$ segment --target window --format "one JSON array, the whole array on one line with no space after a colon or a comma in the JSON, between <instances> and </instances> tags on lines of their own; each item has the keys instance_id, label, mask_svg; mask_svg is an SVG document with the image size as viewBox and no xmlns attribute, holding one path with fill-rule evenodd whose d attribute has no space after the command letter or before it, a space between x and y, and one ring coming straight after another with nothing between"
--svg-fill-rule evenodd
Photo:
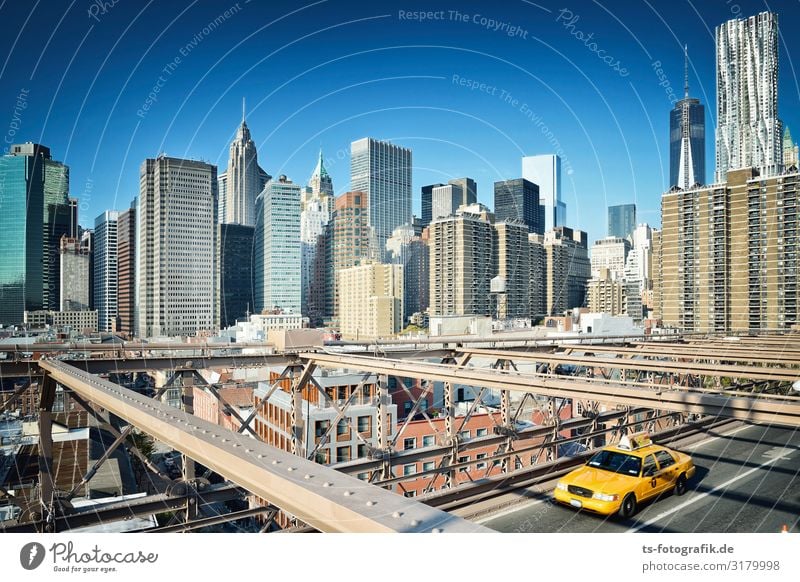
<instances>
[{"instance_id":1,"label":"window","mask_svg":"<svg viewBox=\"0 0 800 582\"><path fill-rule=\"evenodd\" d=\"M425 447L434 446L435 444L435 436L433 435L425 435L422 439L422 446Z\"/></svg>"},{"instance_id":2,"label":"window","mask_svg":"<svg viewBox=\"0 0 800 582\"><path fill-rule=\"evenodd\" d=\"M407 464L403 466L403 474L404 476L408 476L416 474L416 464L412 463L413 464Z\"/></svg>"},{"instance_id":3,"label":"window","mask_svg":"<svg viewBox=\"0 0 800 582\"><path fill-rule=\"evenodd\" d=\"M408 438L404 438L404 450L408 450L416 448L416 438L414 437L410 437Z\"/></svg>"},{"instance_id":4,"label":"window","mask_svg":"<svg viewBox=\"0 0 800 582\"><path fill-rule=\"evenodd\" d=\"M515 470L521 469L522 467L522 463L520 459L519 458L515 458Z\"/></svg>"},{"instance_id":5,"label":"window","mask_svg":"<svg viewBox=\"0 0 800 582\"><path fill-rule=\"evenodd\" d=\"M358 432L363 436L371 436L371 420L372 420L370 416L359 416L357 420Z\"/></svg>"},{"instance_id":6,"label":"window","mask_svg":"<svg viewBox=\"0 0 800 582\"><path fill-rule=\"evenodd\" d=\"M657 459L660 467L662 469L669 467L675 464L675 460L669 452L661 450L654 453Z\"/></svg>"},{"instance_id":7,"label":"window","mask_svg":"<svg viewBox=\"0 0 800 582\"><path fill-rule=\"evenodd\" d=\"M475 467L477 471L478 470L484 470L488 467L486 462L480 462L482 463L477 463ZM484 459L488 456L487 455L486 453L481 453L476 455L476 459L481 460L479 459Z\"/></svg>"},{"instance_id":8,"label":"window","mask_svg":"<svg viewBox=\"0 0 800 582\"><path fill-rule=\"evenodd\" d=\"M430 471L435 469L435 462L424 462L423 465L423 471Z\"/></svg>"},{"instance_id":9,"label":"window","mask_svg":"<svg viewBox=\"0 0 800 582\"><path fill-rule=\"evenodd\" d=\"M480 428L476 430L476 436L479 437L487 436L488 432L488 429L486 428Z\"/></svg>"},{"instance_id":10,"label":"window","mask_svg":"<svg viewBox=\"0 0 800 582\"><path fill-rule=\"evenodd\" d=\"M349 423L347 419L341 419L337 424L337 440L349 440L350 436L350 428Z\"/></svg>"},{"instance_id":11,"label":"window","mask_svg":"<svg viewBox=\"0 0 800 582\"><path fill-rule=\"evenodd\" d=\"M405 493L404 491L404 496L407 498L412 498L416 496L416 491L406 491Z\"/></svg>"},{"instance_id":12,"label":"window","mask_svg":"<svg viewBox=\"0 0 800 582\"><path fill-rule=\"evenodd\" d=\"M369 472L363 472L357 474L357 478L363 481L369 481Z\"/></svg>"},{"instance_id":13,"label":"window","mask_svg":"<svg viewBox=\"0 0 800 582\"><path fill-rule=\"evenodd\" d=\"M336 449L337 462L346 462L351 460L351 446L341 446Z\"/></svg>"},{"instance_id":14,"label":"window","mask_svg":"<svg viewBox=\"0 0 800 582\"><path fill-rule=\"evenodd\" d=\"M652 476L656 471L656 463L654 455L651 454L646 457L643 464L642 472L642 476Z\"/></svg>"},{"instance_id":15,"label":"window","mask_svg":"<svg viewBox=\"0 0 800 582\"><path fill-rule=\"evenodd\" d=\"M469 439L471 435L469 430L464 430L460 432L459 431L459 436L460 440L467 440Z\"/></svg>"},{"instance_id":16,"label":"window","mask_svg":"<svg viewBox=\"0 0 800 582\"><path fill-rule=\"evenodd\" d=\"M411 412L412 407L412 403L410 401L406 401L405 403L404 401L404 414L407 415Z\"/></svg>"},{"instance_id":17,"label":"window","mask_svg":"<svg viewBox=\"0 0 800 582\"><path fill-rule=\"evenodd\" d=\"M365 458L369 456L369 449L367 445L365 444L359 444L357 447L357 457L360 458Z\"/></svg>"},{"instance_id":18,"label":"window","mask_svg":"<svg viewBox=\"0 0 800 582\"><path fill-rule=\"evenodd\" d=\"M318 450L315 456L315 461L320 464L330 464L330 450L328 449Z\"/></svg>"},{"instance_id":19,"label":"window","mask_svg":"<svg viewBox=\"0 0 800 582\"><path fill-rule=\"evenodd\" d=\"M321 421L315 421L315 436L318 438L322 437L328 430L330 426L330 420L325 420Z\"/></svg>"}]
</instances>

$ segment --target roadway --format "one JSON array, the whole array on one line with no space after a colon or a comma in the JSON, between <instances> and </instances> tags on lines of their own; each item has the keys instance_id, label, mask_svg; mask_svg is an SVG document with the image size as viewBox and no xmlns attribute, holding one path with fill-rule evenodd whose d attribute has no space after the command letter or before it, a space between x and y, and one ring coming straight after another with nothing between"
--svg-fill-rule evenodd
<instances>
[{"instance_id":1,"label":"roadway","mask_svg":"<svg viewBox=\"0 0 800 582\"><path fill-rule=\"evenodd\" d=\"M545 492L528 492L532 499L476 521L481 524L502 532L565 532L578 533L601 532L779 532L785 523L794 532L800 531L800 440L796 429L762 425L738 425L721 433L712 430L704 439L680 449L691 454L697 467L697 475L690 481L688 493L680 497L670 494L642 507L632 519L606 518L559 505L550 501L552 486Z\"/></svg>"}]
</instances>

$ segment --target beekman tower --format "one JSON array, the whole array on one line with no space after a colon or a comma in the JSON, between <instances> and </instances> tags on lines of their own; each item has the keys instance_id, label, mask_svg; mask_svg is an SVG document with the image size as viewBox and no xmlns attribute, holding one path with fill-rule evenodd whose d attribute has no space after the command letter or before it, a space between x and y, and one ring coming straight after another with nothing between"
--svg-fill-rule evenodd
<instances>
[{"instance_id":1,"label":"beekman tower","mask_svg":"<svg viewBox=\"0 0 800 582\"><path fill-rule=\"evenodd\" d=\"M685 61L685 75L684 98L678 101L670 114L670 186L685 189L691 188L697 184L705 184L705 128L704 107L698 99L689 97L688 52L686 46L684 51Z\"/></svg>"}]
</instances>

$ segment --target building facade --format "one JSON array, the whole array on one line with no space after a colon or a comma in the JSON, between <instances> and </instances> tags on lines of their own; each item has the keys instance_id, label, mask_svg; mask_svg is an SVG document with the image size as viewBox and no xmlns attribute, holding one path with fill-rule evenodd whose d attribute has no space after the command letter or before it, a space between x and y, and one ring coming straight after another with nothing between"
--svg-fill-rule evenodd
<instances>
[{"instance_id":1,"label":"building facade","mask_svg":"<svg viewBox=\"0 0 800 582\"><path fill-rule=\"evenodd\" d=\"M544 223L544 232L548 231L557 226L562 226L566 224L566 206L561 197L561 158L557 155L545 154L547 155L526 156L522 158L522 177L538 186L541 202L544 207L545 218Z\"/></svg>"},{"instance_id":2,"label":"building facade","mask_svg":"<svg viewBox=\"0 0 800 582\"><path fill-rule=\"evenodd\" d=\"M608 207L608 237L628 238L636 227L636 204L623 204Z\"/></svg>"},{"instance_id":3,"label":"building facade","mask_svg":"<svg viewBox=\"0 0 800 582\"><path fill-rule=\"evenodd\" d=\"M382 261L385 257L385 244L395 228L403 224L412 224L412 150L389 143L369 138L364 138L351 143L351 190L366 193L368 200L368 225L374 233L372 244L375 248L375 253Z\"/></svg>"},{"instance_id":4,"label":"building facade","mask_svg":"<svg viewBox=\"0 0 800 582\"><path fill-rule=\"evenodd\" d=\"M301 203L301 187L282 175L276 180L270 180L256 200L257 220L255 231L254 256L254 298L256 312L277 309L291 313L301 313L301 240L300 225Z\"/></svg>"},{"instance_id":5,"label":"building facade","mask_svg":"<svg viewBox=\"0 0 800 582\"><path fill-rule=\"evenodd\" d=\"M594 277L598 276L601 268L607 268L611 271L611 276L616 279L622 279L628 255L631 249L631 244L628 239L614 236L610 236L603 239L598 240L593 244L591 252L591 275Z\"/></svg>"},{"instance_id":6,"label":"building facade","mask_svg":"<svg viewBox=\"0 0 800 582\"><path fill-rule=\"evenodd\" d=\"M137 217L136 274L137 288L135 312L136 335L141 338L156 336L192 336L201 331L213 329L216 292L215 266L217 199L217 183L216 166L202 162L162 156L145 160L140 169L140 190Z\"/></svg>"},{"instance_id":7,"label":"building facade","mask_svg":"<svg viewBox=\"0 0 800 582\"><path fill-rule=\"evenodd\" d=\"M98 331L117 331L118 303L118 224L119 212L108 210L101 214L95 219L94 238L94 295L95 307L98 312Z\"/></svg>"},{"instance_id":8,"label":"building facade","mask_svg":"<svg viewBox=\"0 0 800 582\"><path fill-rule=\"evenodd\" d=\"M230 223L219 225L219 233L217 238L218 294L216 311L219 319L219 327L226 328L235 324L237 320L246 318L255 308L253 289L253 257L255 233L255 227Z\"/></svg>"},{"instance_id":9,"label":"building facade","mask_svg":"<svg viewBox=\"0 0 800 582\"><path fill-rule=\"evenodd\" d=\"M684 98L676 103L670 114L670 186L684 189L705 183L705 114L704 107L698 99L690 98L689 93L688 52L685 47L685 73Z\"/></svg>"},{"instance_id":10,"label":"building facade","mask_svg":"<svg viewBox=\"0 0 800 582\"><path fill-rule=\"evenodd\" d=\"M587 284L591 274L591 264L588 256L587 243L587 236L585 232L565 227L558 227L545 233L543 245L545 250L547 266L546 282L547 286L547 315L558 315L569 309L584 306Z\"/></svg>"},{"instance_id":11,"label":"building facade","mask_svg":"<svg viewBox=\"0 0 800 582\"><path fill-rule=\"evenodd\" d=\"M60 311L84 311L90 309L89 283L90 279L89 273L90 263L89 251L75 238L62 237L60 251Z\"/></svg>"},{"instance_id":12,"label":"building facade","mask_svg":"<svg viewBox=\"0 0 800 582\"><path fill-rule=\"evenodd\" d=\"M497 221L518 220L526 225L529 232L543 234L545 226L545 206L540 203L540 191L538 185L523 178L496 182L494 186L495 216Z\"/></svg>"},{"instance_id":13,"label":"building facade","mask_svg":"<svg viewBox=\"0 0 800 582\"><path fill-rule=\"evenodd\" d=\"M326 302L332 309L329 313L333 316L338 314L339 307L338 272L347 268L363 264L371 259L371 237L370 237L368 196L363 192L347 192L336 198L330 240L330 263L332 270L326 272L330 277L326 286Z\"/></svg>"},{"instance_id":14,"label":"building facade","mask_svg":"<svg viewBox=\"0 0 800 582\"><path fill-rule=\"evenodd\" d=\"M403 265L371 263L340 270L337 274L337 285L339 289L339 321L342 338L346 340L370 340L392 337L401 331L403 320Z\"/></svg>"},{"instance_id":15,"label":"building facade","mask_svg":"<svg viewBox=\"0 0 800 582\"><path fill-rule=\"evenodd\" d=\"M432 201L433 189L439 187L446 185L441 183L422 186L421 191L421 214L420 223L423 228L429 225L432 219Z\"/></svg>"},{"instance_id":16,"label":"building facade","mask_svg":"<svg viewBox=\"0 0 800 582\"><path fill-rule=\"evenodd\" d=\"M493 294L493 300L496 307L495 314L498 319L525 319L531 317L531 297L530 286L531 271L528 226L520 221L511 220L494 223L493 227L494 235L494 246L496 250L496 277L501 277L503 292Z\"/></svg>"},{"instance_id":17,"label":"building facade","mask_svg":"<svg viewBox=\"0 0 800 582\"><path fill-rule=\"evenodd\" d=\"M716 157L716 183L724 183L729 171L755 167L762 176L776 176L782 171L782 128L778 113L778 15L769 11L748 18L730 20L716 27L717 101Z\"/></svg>"},{"instance_id":18,"label":"building facade","mask_svg":"<svg viewBox=\"0 0 800 582\"><path fill-rule=\"evenodd\" d=\"M132 335L135 331L134 326L135 316L136 270L136 231L137 227L136 208L139 199L135 199L130 208L120 213L117 224L118 244L118 311L119 331Z\"/></svg>"},{"instance_id":19,"label":"building facade","mask_svg":"<svg viewBox=\"0 0 800 582\"><path fill-rule=\"evenodd\" d=\"M429 255L426 230L422 236L417 236L413 227L409 225L402 225L395 230L392 236L387 242L387 249L391 263L401 265L403 269L403 283L404 291L403 312L403 322L407 321L415 314L423 313L427 309L429 300Z\"/></svg>"},{"instance_id":20,"label":"building facade","mask_svg":"<svg viewBox=\"0 0 800 582\"><path fill-rule=\"evenodd\" d=\"M303 314L307 315L314 325L320 325L326 315L325 304L326 282L324 266L319 264L326 260L325 245L325 235L335 207L334 202L332 181L324 165L322 151L320 151L318 162L310 180L302 203L301 220L301 258L302 268L301 301Z\"/></svg>"}]
</instances>

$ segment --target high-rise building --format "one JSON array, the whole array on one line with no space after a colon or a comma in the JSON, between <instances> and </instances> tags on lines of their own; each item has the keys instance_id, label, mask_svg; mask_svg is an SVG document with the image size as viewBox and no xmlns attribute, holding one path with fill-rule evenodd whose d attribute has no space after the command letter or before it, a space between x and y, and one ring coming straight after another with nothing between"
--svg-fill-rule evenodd
<instances>
[{"instance_id":1,"label":"high-rise building","mask_svg":"<svg viewBox=\"0 0 800 582\"><path fill-rule=\"evenodd\" d=\"M689 97L688 52L685 47L685 75L684 98L676 103L670 114L670 186L686 189L695 185L705 183L705 118L704 107L698 99Z\"/></svg>"},{"instance_id":2,"label":"high-rise building","mask_svg":"<svg viewBox=\"0 0 800 582\"><path fill-rule=\"evenodd\" d=\"M550 154L546 155L526 156L522 158L522 177L538 186L541 202L544 207L545 218L544 225L544 232L548 231L557 226L563 226L566 222L566 205L561 199L561 160L559 156Z\"/></svg>"},{"instance_id":3,"label":"high-rise building","mask_svg":"<svg viewBox=\"0 0 800 582\"><path fill-rule=\"evenodd\" d=\"M464 315L491 315L490 281L495 275L494 233L492 228L493 216L483 205L476 204L460 208L456 215L441 218L430 223L430 312L431 316Z\"/></svg>"},{"instance_id":4,"label":"high-rise building","mask_svg":"<svg viewBox=\"0 0 800 582\"><path fill-rule=\"evenodd\" d=\"M136 335L141 338L157 336L190 336L202 331L213 329L216 293L216 270L214 262L216 249L217 167L203 162L162 156L145 160L140 169L140 189L137 215L136 276L137 285L135 323Z\"/></svg>"},{"instance_id":5,"label":"high-rise building","mask_svg":"<svg viewBox=\"0 0 800 582\"><path fill-rule=\"evenodd\" d=\"M782 167L782 130L778 112L778 15L768 11L748 18L730 20L716 27L717 101L716 155L716 183L725 182L728 171L756 167L763 178L780 174Z\"/></svg>"},{"instance_id":6,"label":"high-rise building","mask_svg":"<svg viewBox=\"0 0 800 582\"><path fill-rule=\"evenodd\" d=\"M658 298L664 323L689 332L744 332L764 329L785 330L798 323L798 299L797 278L800 271L800 256L797 252L797 237L800 226L796 210L800 201L800 176L797 172L771 177L761 176L756 168L728 171L727 182L687 191L669 192L662 196L662 231L659 237L654 236L654 253L660 265Z\"/></svg>"},{"instance_id":7,"label":"high-rise building","mask_svg":"<svg viewBox=\"0 0 800 582\"><path fill-rule=\"evenodd\" d=\"M80 242L82 249L89 255L89 310L95 310L94 297L94 233L93 229L81 229L80 236Z\"/></svg>"},{"instance_id":8,"label":"high-rise building","mask_svg":"<svg viewBox=\"0 0 800 582\"><path fill-rule=\"evenodd\" d=\"M253 289L253 258L255 227L235 224L220 224L217 240L216 262L218 266L216 312L219 320L218 327L225 328L236 324L237 320L245 320L255 307Z\"/></svg>"},{"instance_id":9,"label":"high-rise building","mask_svg":"<svg viewBox=\"0 0 800 582\"><path fill-rule=\"evenodd\" d=\"M227 170L218 177L219 203L219 222L254 226L256 221L255 210L255 200L270 177L258 164L258 158L255 144L251 137L250 131L245 120L244 100L243 103L242 120L235 137L230 146L229 163Z\"/></svg>"},{"instance_id":10,"label":"high-rise building","mask_svg":"<svg viewBox=\"0 0 800 582\"><path fill-rule=\"evenodd\" d=\"M333 269L328 273L332 276L328 287L326 303L332 307L333 311L330 315L338 315L338 277L336 273L343 269L360 265L371 259L370 238L370 230L368 226L368 196L362 192L347 192L336 198L330 240L330 263Z\"/></svg>"},{"instance_id":11,"label":"high-rise building","mask_svg":"<svg viewBox=\"0 0 800 582\"><path fill-rule=\"evenodd\" d=\"M118 221L119 215L118 211L106 210L95 219L94 240L94 294L95 308L98 312L98 331L117 331L118 303Z\"/></svg>"},{"instance_id":12,"label":"high-rise building","mask_svg":"<svg viewBox=\"0 0 800 582\"><path fill-rule=\"evenodd\" d=\"M502 280L502 292L493 294L496 307L495 313L498 319L504 319L527 318L531 317L531 295L530 291L531 267L530 261L531 257L528 226L517 220L507 220L493 224L496 271L496 276Z\"/></svg>"},{"instance_id":13,"label":"high-rise building","mask_svg":"<svg viewBox=\"0 0 800 582\"><path fill-rule=\"evenodd\" d=\"M0 192L2 196L2 209L0 213L0 297L0 322L3 326L22 324L25 311L34 311L43 309L43 235L42 220L44 209L44 184L45 180L44 153L32 156L11 154L0 157Z\"/></svg>"},{"instance_id":14,"label":"high-rise building","mask_svg":"<svg viewBox=\"0 0 800 582\"><path fill-rule=\"evenodd\" d=\"M783 156L783 165L786 171L790 171L792 168L796 169L800 168L800 146L793 141L788 126L784 128L782 144Z\"/></svg>"},{"instance_id":15,"label":"high-rise building","mask_svg":"<svg viewBox=\"0 0 800 582\"><path fill-rule=\"evenodd\" d=\"M559 315L569 309L584 306L587 284L591 274L591 266L587 249L587 236L585 232L565 227L558 227L545 233L543 245L545 250L547 263L547 315Z\"/></svg>"},{"instance_id":16,"label":"high-rise building","mask_svg":"<svg viewBox=\"0 0 800 582\"><path fill-rule=\"evenodd\" d=\"M403 266L394 264L369 263L365 265L355 266L340 270L337 274L337 285L340 290L339 295L340 305L338 311L342 338L350 340L368 340L392 337L402 330L403 294Z\"/></svg>"},{"instance_id":17,"label":"high-rise building","mask_svg":"<svg viewBox=\"0 0 800 582\"><path fill-rule=\"evenodd\" d=\"M325 233L332 216L335 204L332 181L324 166L322 151L320 151L317 165L311 177L302 202L301 221L301 256L302 268L301 303L302 313L307 316L313 325L319 325L327 314L325 308L325 297L327 282L324 275L325 271L319 263L325 261Z\"/></svg>"},{"instance_id":18,"label":"high-rise building","mask_svg":"<svg viewBox=\"0 0 800 582\"><path fill-rule=\"evenodd\" d=\"M301 313L301 261L301 186L288 179L284 174L276 180L270 180L256 200L257 220L255 230L254 255L254 299L256 312L280 310L286 313Z\"/></svg>"},{"instance_id":19,"label":"high-rise building","mask_svg":"<svg viewBox=\"0 0 800 582\"><path fill-rule=\"evenodd\" d=\"M386 257L385 244L395 228L403 224L410 224L412 220L412 150L389 143L369 138L364 138L351 143L351 191L366 192L368 200L368 226L373 232L371 244L376 250L375 254L382 260Z\"/></svg>"},{"instance_id":20,"label":"high-rise building","mask_svg":"<svg viewBox=\"0 0 800 582\"><path fill-rule=\"evenodd\" d=\"M663 257L662 252L662 231L658 229L653 229L652 234L652 258L650 272L651 284L652 306L650 316L657 320L661 320L663 316L663 298L662 291L663 287L662 268Z\"/></svg>"},{"instance_id":21,"label":"high-rise building","mask_svg":"<svg viewBox=\"0 0 800 582\"><path fill-rule=\"evenodd\" d=\"M497 221L518 220L525 224L530 232L540 234L544 233L545 206L540 202L540 191L538 185L524 178L494 182L494 189L495 215Z\"/></svg>"},{"instance_id":22,"label":"high-rise building","mask_svg":"<svg viewBox=\"0 0 800 582\"><path fill-rule=\"evenodd\" d=\"M427 239L416 235L414 227L409 225L403 225L395 229L392 236L387 242L387 249L391 264L400 264L403 268L404 306L403 321L407 321L414 313L422 313L427 309L429 301L429 256Z\"/></svg>"},{"instance_id":23,"label":"high-rise building","mask_svg":"<svg viewBox=\"0 0 800 582\"><path fill-rule=\"evenodd\" d=\"M118 306L119 331L130 335L134 334L136 281L136 231L137 227L136 210L138 203L138 198L134 198L130 208L120 213L117 223L118 247L117 257L118 277L118 290L117 294Z\"/></svg>"},{"instance_id":24,"label":"high-rise building","mask_svg":"<svg viewBox=\"0 0 800 582\"><path fill-rule=\"evenodd\" d=\"M434 188L431 195L432 205L432 220L436 220L443 217L453 215L462 204L464 197L461 186L452 184L448 184Z\"/></svg>"},{"instance_id":25,"label":"high-rise building","mask_svg":"<svg viewBox=\"0 0 800 582\"><path fill-rule=\"evenodd\" d=\"M60 253L60 311L84 311L89 310L89 277L90 257L88 251L77 238L69 238L65 236L61 238Z\"/></svg>"},{"instance_id":26,"label":"high-rise building","mask_svg":"<svg viewBox=\"0 0 800 582\"><path fill-rule=\"evenodd\" d=\"M461 189L462 195L462 199L459 206L465 205L469 205L477 203L477 184L474 179L467 177L462 177L449 180L448 184L457 186Z\"/></svg>"},{"instance_id":27,"label":"high-rise building","mask_svg":"<svg viewBox=\"0 0 800 582\"><path fill-rule=\"evenodd\" d=\"M587 302L589 311L593 313L606 313L613 316L622 315L624 308L624 292L623 283L613 275L608 268L602 267L598 272L588 283L587 290Z\"/></svg>"},{"instance_id":28,"label":"high-rise building","mask_svg":"<svg viewBox=\"0 0 800 582\"><path fill-rule=\"evenodd\" d=\"M421 191L421 214L420 223L423 228L429 225L432 219L432 197L433 189L445 185L441 183L422 186Z\"/></svg>"},{"instance_id":29,"label":"high-rise building","mask_svg":"<svg viewBox=\"0 0 800 582\"><path fill-rule=\"evenodd\" d=\"M529 293L530 315L534 322L547 314L547 255L544 248L544 236L534 233L529 233L528 237L529 249Z\"/></svg>"},{"instance_id":30,"label":"high-rise building","mask_svg":"<svg viewBox=\"0 0 800 582\"><path fill-rule=\"evenodd\" d=\"M636 204L623 204L608 207L608 237L628 238L636 227Z\"/></svg>"},{"instance_id":31,"label":"high-rise building","mask_svg":"<svg viewBox=\"0 0 800 582\"><path fill-rule=\"evenodd\" d=\"M609 268L612 278L618 279L622 279L623 273L628 255L631 249L631 244L628 239L611 236L595 241L591 250L591 275L595 277L599 276L600 268Z\"/></svg>"}]
</instances>

